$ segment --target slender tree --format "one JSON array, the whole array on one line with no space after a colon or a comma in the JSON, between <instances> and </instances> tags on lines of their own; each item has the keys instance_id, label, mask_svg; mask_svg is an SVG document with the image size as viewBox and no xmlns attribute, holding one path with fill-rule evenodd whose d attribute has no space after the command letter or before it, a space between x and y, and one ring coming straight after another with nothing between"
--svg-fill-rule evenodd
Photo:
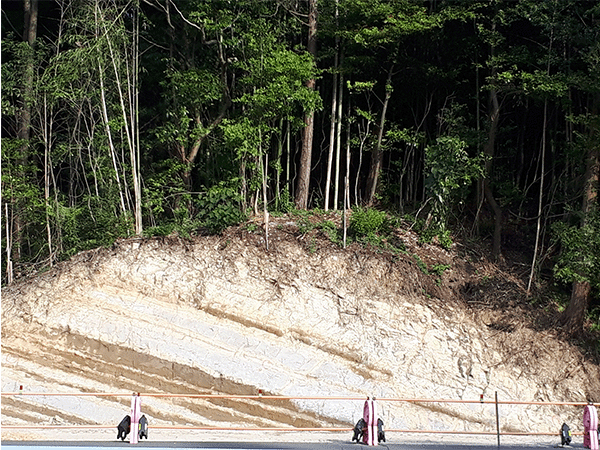
<instances>
[{"instance_id":1,"label":"slender tree","mask_svg":"<svg viewBox=\"0 0 600 450\"><path fill-rule=\"evenodd\" d=\"M304 120L305 124L302 134L302 147L300 157L300 163L295 202L297 209L306 209L308 205L312 159L312 153L314 129L314 110L310 110L305 112ZM317 46L317 26L318 0L308 0L308 32L307 49L310 55L316 58ZM316 79L312 78L306 82L307 89L314 90L316 85Z\"/></svg>"},{"instance_id":2,"label":"slender tree","mask_svg":"<svg viewBox=\"0 0 600 450\"><path fill-rule=\"evenodd\" d=\"M599 228L597 223L598 219L598 190L600 187L600 154L596 126L591 131L592 135L590 137L595 144L590 145L587 154L586 162L585 183L582 206L582 214L584 218L582 225L584 229L596 229L595 233L597 233ZM579 273L573 282L570 300L568 306L565 310L560 319L567 332L571 335L576 336L582 334L585 315L588 307L590 294L592 286L591 280L598 270L588 271L587 276ZM592 247L598 250L598 244ZM600 99L596 99L596 107ZM598 113L596 108L596 118ZM594 266L598 266L597 261Z\"/></svg>"},{"instance_id":3,"label":"slender tree","mask_svg":"<svg viewBox=\"0 0 600 450\"><path fill-rule=\"evenodd\" d=\"M24 18L24 26L22 41L26 44L24 55L25 61L23 67L24 71L21 89L21 105L17 112L18 122L17 139L21 140L20 165L23 169L28 166L30 141L31 137L31 121L34 83L35 63L34 55L38 26L38 0L23 0ZM6 209L6 221L12 225L7 230L8 247L11 251L7 255L7 279L9 283L14 279L13 268L13 260L21 259L22 238L24 223L24 215L23 206L15 197L11 202L11 214ZM21 176L26 175L21 172Z\"/></svg>"},{"instance_id":4,"label":"slender tree","mask_svg":"<svg viewBox=\"0 0 600 450\"><path fill-rule=\"evenodd\" d=\"M382 147L386 117L389 103L393 90L391 82L394 69L393 63L388 72L388 73L385 85L385 95L382 104L382 110L379 120L376 144L371 156L371 162L368 177L367 179L366 198L365 202L368 207L373 206L375 199L378 182L382 165L382 159L383 155L382 151Z\"/></svg>"},{"instance_id":5,"label":"slender tree","mask_svg":"<svg viewBox=\"0 0 600 450\"><path fill-rule=\"evenodd\" d=\"M336 41L334 59L334 64L332 76L332 100L330 122L330 132L328 156L326 172L326 176L324 206L324 210L328 211L330 202L331 182L331 178L333 161L334 149L336 141L336 127L338 112L338 81L339 75L338 71L339 65L339 37L335 36ZM336 0L336 23L337 25L339 12L338 3L339 0ZM336 205L334 204L334 210Z\"/></svg>"}]
</instances>

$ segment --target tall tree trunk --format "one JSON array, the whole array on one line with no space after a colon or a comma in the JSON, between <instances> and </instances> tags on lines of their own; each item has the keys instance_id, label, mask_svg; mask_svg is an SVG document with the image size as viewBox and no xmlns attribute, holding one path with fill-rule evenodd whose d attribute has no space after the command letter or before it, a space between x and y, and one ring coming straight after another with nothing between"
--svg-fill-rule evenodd
<instances>
[{"instance_id":1,"label":"tall tree trunk","mask_svg":"<svg viewBox=\"0 0 600 450\"><path fill-rule=\"evenodd\" d=\"M104 69L99 61L99 81L100 85L101 107L102 116L109 146L113 168L115 172L115 178L118 188L120 200L121 211L125 213L127 209L125 203L125 201L119 173L119 169L117 159L117 154L111 132L108 113L107 100L105 95L104 76L103 77Z\"/></svg>"},{"instance_id":2,"label":"tall tree trunk","mask_svg":"<svg viewBox=\"0 0 600 450\"><path fill-rule=\"evenodd\" d=\"M529 279L526 294L528 296L530 295L530 291L534 276L540 242L541 227L543 203L545 172L546 137L547 129L547 112L548 102L546 98L544 105L543 126L542 137L542 143L540 177L540 184L538 200L538 209L536 231L536 237L534 249L534 254L531 266Z\"/></svg>"},{"instance_id":3,"label":"tall tree trunk","mask_svg":"<svg viewBox=\"0 0 600 450\"><path fill-rule=\"evenodd\" d=\"M269 251L269 214L267 206L268 205L267 192L267 179L268 157L268 152L266 152L265 155L264 165L262 162L262 158L261 158L263 181L262 186L263 208L263 219L264 223L265 235L266 250Z\"/></svg>"},{"instance_id":4,"label":"tall tree trunk","mask_svg":"<svg viewBox=\"0 0 600 450\"><path fill-rule=\"evenodd\" d=\"M139 62L140 58L139 43L140 30L139 17L139 2L136 6L133 31L132 72L132 82L130 86L130 113L133 145L131 148L132 170L132 174L134 186L134 202L135 232L138 237L143 233L142 211L141 178L140 163L141 156L140 151L139 107Z\"/></svg>"},{"instance_id":5,"label":"tall tree trunk","mask_svg":"<svg viewBox=\"0 0 600 450\"><path fill-rule=\"evenodd\" d=\"M238 171L240 180L241 180L240 193L242 200L242 210L245 215L247 210L248 204L247 205L248 198L248 186L246 171L246 165L245 158L241 158L239 169Z\"/></svg>"},{"instance_id":6,"label":"tall tree trunk","mask_svg":"<svg viewBox=\"0 0 600 450\"><path fill-rule=\"evenodd\" d=\"M23 41L28 43L30 50L25 68L24 81L22 92L23 106L19 116L19 125L18 138L28 141L30 137L33 88L34 68L34 59L33 50L37 34L38 12L38 0L23 0L24 12L24 24Z\"/></svg>"},{"instance_id":7,"label":"tall tree trunk","mask_svg":"<svg viewBox=\"0 0 600 450\"><path fill-rule=\"evenodd\" d=\"M12 229L14 226L14 221L11 220L11 215L9 211L9 207L8 203L5 203L4 214L5 212L5 233L6 249L5 247L6 255L6 280L9 285L13 282L14 276L12 254L12 238L13 234Z\"/></svg>"},{"instance_id":8,"label":"tall tree trunk","mask_svg":"<svg viewBox=\"0 0 600 450\"><path fill-rule=\"evenodd\" d=\"M545 173L546 144L547 140L546 138L548 122L548 99L546 98L544 102L543 124L542 131L542 142L540 172L540 184L538 200L538 209L536 229L536 236L534 252L526 294L529 297L537 263L537 257L539 249L540 241L541 227L543 204ZM551 53L553 45L553 31L552 29L548 49L547 76L550 76L551 62Z\"/></svg>"},{"instance_id":9,"label":"tall tree trunk","mask_svg":"<svg viewBox=\"0 0 600 450\"><path fill-rule=\"evenodd\" d=\"M585 315L589 300L589 296L591 289L590 283L586 281L574 281L572 285L572 290L569 304L561 316L559 320L563 327L566 333L572 336L579 336L583 331L583 327Z\"/></svg>"},{"instance_id":10,"label":"tall tree trunk","mask_svg":"<svg viewBox=\"0 0 600 450\"><path fill-rule=\"evenodd\" d=\"M348 215L350 208L350 142L351 138L350 133L350 102L348 102L347 123L346 153L346 173L344 187L344 200L343 223L343 248L346 248L347 244Z\"/></svg>"},{"instance_id":11,"label":"tall tree trunk","mask_svg":"<svg viewBox=\"0 0 600 450\"><path fill-rule=\"evenodd\" d=\"M343 104L344 80L344 75L340 72L339 79L339 96L336 123L336 163L334 187L334 204L333 208L336 212L338 209L338 203L340 184L341 151L341 142L342 138L341 135L343 110L342 112ZM341 59L343 62L343 53Z\"/></svg>"},{"instance_id":12,"label":"tall tree trunk","mask_svg":"<svg viewBox=\"0 0 600 450\"><path fill-rule=\"evenodd\" d=\"M332 87L333 88L331 113L330 134L327 167L325 189L324 210L328 211L330 202L331 180L333 157L335 144L335 140L337 111L337 88L338 76L337 72L338 62L338 55L336 51L335 57L333 78Z\"/></svg>"},{"instance_id":13,"label":"tall tree trunk","mask_svg":"<svg viewBox=\"0 0 600 450\"><path fill-rule=\"evenodd\" d=\"M31 132L32 100L33 94L34 72L34 47L37 36L38 12L38 0L23 0L24 16L24 27L22 39L27 43L29 47L26 58L27 58L24 71L23 84L21 90L22 105L17 116L18 124L18 129L17 138L23 141L20 158L22 167L27 167L29 159L28 155ZM9 284L14 279L13 268L14 261L18 261L21 256L21 240L22 230L24 226L22 214L22 205L17 204L13 201L10 206L12 210L10 215L12 222L11 236L7 235L7 242L10 242L11 254L7 260L7 277ZM9 216L8 210L6 219L8 224Z\"/></svg>"},{"instance_id":14,"label":"tall tree trunk","mask_svg":"<svg viewBox=\"0 0 600 450\"><path fill-rule=\"evenodd\" d=\"M49 266L53 267L53 251L52 234L49 210L50 208L50 176L49 174L51 170L50 153L52 142L52 127L53 123L52 118L52 112L48 113L47 97L44 93L44 100L42 116L42 130L44 146L44 195L45 207L46 229L49 260ZM48 117L50 114L50 120Z\"/></svg>"},{"instance_id":15,"label":"tall tree trunk","mask_svg":"<svg viewBox=\"0 0 600 450\"><path fill-rule=\"evenodd\" d=\"M486 157L485 168L485 173L483 181L483 187L484 197L492 209L495 218L494 223L494 228L492 254L495 260L499 259L501 251L502 210L494 198L490 185L490 178L495 150L495 142L500 114L500 108L497 91L495 87L491 87L489 95L489 118L490 122L487 140L483 149ZM494 60L495 54L495 47L492 43L490 53L491 61L491 77L495 77L497 71ZM496 31L496 23L492 23L492 32Z\"/></svg>"},{"instance_id":16,"label":"tall tree trunk","mask_svg":"<svg viewBox=\"0 0 600 450\"><path fill-rule=\"evenodd\" d=\"M360 175L362 167L364 148L366 142L369 136L370 132L370 120L365 120L365 127L364 132L365 133L361 134L360 127L360 123L358 124L359 132L358 131L360 141L359 148L359 160L357 170L357 175L355 181L354 189L355 193L355 203L358 207L361 199L358 188L360 180Z\"/></svg>"},{"instance_id":17,"label":"tall tree trunk","mask_svg":"<svg viewBox=\"0 0 600 450\"><path fill-rule=\"evenodd\" d=\"M260 166L262 178L262 189L263 211L263 223L265 232L265 236L266 250L269 251L269 218L267 193L268 161L268 148L265 152L264 163L262 156L259 156ZM262 155L262 134L259 128L259 155Z\"/></svg>"},{"instance_id":18,"label":"tall tree trunk","mask_svg":"<svg viewBox=\"0 0 600 450\"><path fill-rule=\"evenodd\" d=\"M337 95L338 85L339 45L339 37L336 36L335 43L334 68L333 74L332 87L333 90L332 95L331 118L330 127L330 135L328 156L326 178L325 193L324 210L328 211L330 202L331 180L332 164L335 142L336 123L338 103ZM336 0L335 19L336 17L336 30L337 27L339 11L338 6L339 0Z\"/></svg>"},{"instance_id":19,"label":"tall tree trunk","mask_svg":"<svg viewBox=\"0 0 600 450\"><path fill-rule=\"evenodd\" d=\"M490 185L489 179L495 150L495 141L497 130L500 109L496 90L493 87L490 92L490 127L486 144L484 146L484 152L487 158L486 163L486 173L483 182L484 196L492 209L495 218L494 223L493 245L492 252L494 259L499 259L501 251L502 210L494 198Z\"/></svg>"},{"instance_id":20,"label":"tall tree trunk","mask_svg":"<svg viewBox=\"0 0 600 450\"><path fill-rule=\"evenodd\" d=\"M292 159L291 150L291 139L292 137L290 121L288 119L286 122L286 179L285 177L286 182L286 186L288 189L289 199L291 199L293 194L293 184L291 181L291 157Z\"/></svg>"},{"instance_id":21,"label":"tall tree trunk","mask_svg":"<svg viewBox=\"0 0 600 450\"><path fill-rule=\"evenodd\" d=\"M480 65L478 59L478 53L476 53L475 68L476 68L475 77L476 114L477 147L478 151L481 147L480 131L481 125L481 109L480 86L480 73L479 69ZM483 187L483 179L479 178L476 182L476 194L477 210L474 221L474 226L477 237L480 235L480 213L484 198Z\"/></svg>"},{"instance_id":22,"label":"tall tree trunk","mask_svg":"<svg viewBox=\"0 0 600 450\"><path fill-rule=\"evenodd\" d=\"M600 189L600 144L598 141L598 130L593 124L590 128L590 143L588 147L586 166L584 192L582 204L583 222L584 227L588 222L591 213L599 208L598 201L598 189ZM561 316L559 321L563 325L566 332L573 336L579 336L583 331L583 327L586 310L588 306L591 287L589 281L573 281L571 297L569 304ZM592 110L594 115L598 118L598 108L600 104L600 96L596 95L594 98L594 104Z\"/></svg>"},{"instance_id":23,"label":"tall tree trunk","mask_svg":"<svg viewBox=\"0 0 600 450\"><path fill-rule=\"evenodd\" d=\"M312 159L312 152L314 125L314 111L307 111L304 118L305 125L302 135L302 146L298 181L295 201L297 209L307 209ZM309 25L307 51L316 58L317 9L317 0L308 0L309 8L308 24ZM317 81L313 78L307 82L307 87L313 91Z\"/></svg>"},{"instance_id":24,"label":"tall tree trunk","mask_svg":"<svg viewBox=\"0 0 600 450\"><path fill-rule=\"evenodd\" d=\"M281 180L283 151L283 145L284 135L283 126L284 120L282 116L279 121L279 132L277 146L277 157L276 170L275 177L276 175L275 188L276 203L279 209L281 202Z\"/></svg>"},{"instance_id":25,"label":"tall tree trunk","mask_svg":"<svg viewBox=\"0 0 600 450\"><path fill-rule=\"evenodd\" d=\"M388 106L392 91L391 86L391 81L394 65L392 65L389 70L385 87L386 92L379 124L378 134L376 147L372 154L371 163L367 180L366 205L371 206L373 205L377 188L379 176L381 170L382 158L382 142L384 131L385 122Z\"/></svg>"}]
</instances>

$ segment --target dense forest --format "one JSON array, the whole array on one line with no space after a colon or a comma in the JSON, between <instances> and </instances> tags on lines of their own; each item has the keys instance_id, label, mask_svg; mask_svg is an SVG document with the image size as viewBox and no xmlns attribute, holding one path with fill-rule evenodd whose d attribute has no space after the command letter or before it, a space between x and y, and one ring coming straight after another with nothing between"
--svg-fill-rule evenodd
<instances>
[{"instance_id":1,"label":"dense forest","mask_svg":"<svg viewBox=\"0 0 600 450\"><path fill-rule=\"evenodd\" d=\"M531 257L528 293L540 279L550 280L564 308L559 321L571 335L581 334L586 317L600 317L600 217L597 194L600 165L600 3L587 0L3 0L2 13L2 285L50 266L82 250L108 245L120 237L216 233L255 214L272 215L304 210L382 212L391 220L404 221L420 233L443 244L454 238L488 240L492 257L501 261L507 249L518 249Z\"/></svg>"}]
</instances>

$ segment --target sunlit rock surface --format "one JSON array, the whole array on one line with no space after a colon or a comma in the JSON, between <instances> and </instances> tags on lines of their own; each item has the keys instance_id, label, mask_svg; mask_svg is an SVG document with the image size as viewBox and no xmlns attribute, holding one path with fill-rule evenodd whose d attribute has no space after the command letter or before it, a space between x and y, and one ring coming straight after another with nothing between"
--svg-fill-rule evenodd
<instances>
[{"instance_id":1,"label":"sunlit rock surface","mask_svg":"<svg viewBox=\"0 0 600 450\"><path fill-rule=\"evenodd\" d=\"M406 254L391 258L358 249L308 248L296 239L286 239L283 231L272 234L268 253L260 236L244 232L225 237L203 237L188 241L178 239L126 240L111 248L82 253L46 273L2 291L2 392L16 392L22 385L25 392L119 393L123 396L46 397L2 397L2 424L117 424L129 410L129 393L192 394L279 395L297 397L352 397L356 400L293 399L289 400L203 398L144 396L141 409L152 425L247 427L352 427L362 414L362 397L378 397L380 414L388 429L496 431L494 404L405 402L396 399L493 400L496 392L500 400L545 401L585 401L598 394L599 367L585 363L576 350L544 333L525 328L506 331L486 326L483 319L460 307L460 301L445 299L443 289L429 293L426 278ZM558 432L562 423L580 424L581 407L500 405L501 425L504 431ZM448 270L439 284L465 276ZM449 253L444 256L455 268L461 264Z\"/></svg>"}]
</instances>

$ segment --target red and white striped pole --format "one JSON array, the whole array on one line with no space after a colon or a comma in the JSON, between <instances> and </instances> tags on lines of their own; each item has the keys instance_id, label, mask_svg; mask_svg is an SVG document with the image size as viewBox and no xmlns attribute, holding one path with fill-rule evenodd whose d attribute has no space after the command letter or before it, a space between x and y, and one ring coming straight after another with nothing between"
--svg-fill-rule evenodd
<instances>
[{"instance_id":1,"label":"red and white striped pole","mask_svg":"<svg viewBox=\"0 0 600 450\"><path fill-rule=\"evenodd\" d=\"M140 394L132 393L131 410L130 418L131 416L130 439L130 444L138 444L138 439L139 421L141 414L141 401Z\"/></svg>"},{"instance_id":2,"label":"red and white striped pole","mask_svg":"<svg viewBox=\"0 0 600 450\"><path fill-rule=\"evenodd\" d=\"M583 420L584 430L584 439L583 437L584 448L587 448L591 450L599 450L598 422L598 415L596 407L591 403L584 408Z\"/></svg>"},{"instance_id":3,"label":"red and white striped pole","mask_svg":"<svg viewBox=\"0 0 600 450\"><path fill-rule=\"evenodd\" d=\"M375 397L371 400L368 396L365 402L363 412L363 419L366 424L366 431L363 436L363 443L372 446L378 445L377 420L377 407L375 401Z\"/></svg>"}]
</instances>

